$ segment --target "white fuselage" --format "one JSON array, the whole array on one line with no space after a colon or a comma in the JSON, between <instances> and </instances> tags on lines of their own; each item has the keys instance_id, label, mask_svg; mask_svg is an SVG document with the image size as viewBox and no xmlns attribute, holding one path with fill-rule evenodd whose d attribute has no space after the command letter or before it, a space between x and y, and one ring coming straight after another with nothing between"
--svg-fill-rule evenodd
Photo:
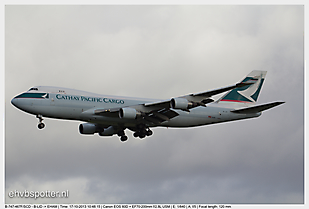
<instances>
[{"instance_id":1,"label":"white fuselage","mask_svg":"<svg viewBox=\"0 0 309 209\"><path fill-rule=\"evenodd\" d=\"M148 102L153 102L158 100L111 96L95 94L87 92L57 87L48 87L43 91L41 87L39 91L29 91L17 96L12 99L12 104L23 111L36 115L40 115L51 118L85 121L87 122L105 125L112 125L130 127L135 127L139 119L126 119L118 117L108 117L94 114L94 111L98 109L107 109L120 108L137 105L144 104ZM257 117L261 115L261 113L246 114L241 114L230 112L238 106L227 106L215 102L205 107L201 106L194 108L189 111L175 110L179 115L158 125L150 124L148 126L185 127L191 127L224 122L243 119ZM31 93L38 94L38 98L33 98L33 96L27 96Z\"/></svg>"}]
</instances>

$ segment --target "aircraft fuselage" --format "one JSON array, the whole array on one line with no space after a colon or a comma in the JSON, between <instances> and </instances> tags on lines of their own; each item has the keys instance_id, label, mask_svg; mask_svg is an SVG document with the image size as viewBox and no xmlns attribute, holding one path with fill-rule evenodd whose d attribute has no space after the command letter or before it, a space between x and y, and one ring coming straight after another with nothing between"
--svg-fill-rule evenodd
<instances>
[{"instance_id":1,"label":"aircraft fuselage","mask_svg":"<svg viewBox=\"0 0 309 209\"><path fill-rule=\"evenodd\" d=\"M36 115L40 115L51 118L72 120L76 120L101 124L106 125L112 125L135 126L138 119L127 119L116 117L108 117L94 114L95 109L106 109L119 108L143 104L149 102L158 101L153 99L147 99L124 97L119 97L95 94L87 92L75 90L71 93L65 93L70 91L70 89L54 87L46 87L46 89L55 88L54 92L52 91L37 92L29 91L21 94L12 99L12 104L25 112ZM191 127L211 124L224 122L243 119L257 117L261 115L261 113L248 114L238 114L229 112L235 108L228 108L216 103L205 106L197 107L189 111L173 110L180 115L159 125L150 124L149 126L182 127ZM54 93L57 89L59 89L57 93Z\"/></svg>"}]
</instances>

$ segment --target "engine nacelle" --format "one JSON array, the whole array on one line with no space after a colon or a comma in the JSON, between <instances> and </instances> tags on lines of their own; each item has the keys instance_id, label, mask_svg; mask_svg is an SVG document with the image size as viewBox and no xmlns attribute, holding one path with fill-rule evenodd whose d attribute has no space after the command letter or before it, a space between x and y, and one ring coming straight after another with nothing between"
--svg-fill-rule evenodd
<instances>
[{"instance_id":1,"label":"engine nacelle","mask_svg":"<svg viewBox=\"0 0 309 209\"><path fill-rule=\"evenodd\" d=\"M80 134L93 134L98 132L97 127L95 124L89 123L84 123L79 125L79 130Z\"/></svg>"},{"instance_id":2,"label":"engine nacelle","mask_svg":"<svg viewBox=\"0 0 309 209\"><path fill-rule=\"evenodd\" d=\"M186 110L194 105L193 104L193 103L188 101L187 99L181 98L172 98L170 104L171 108L175 109L179 109Z\"/></svg>"},{"instance_id":3,"label":"engine nacelle","mask_svg":"<svg viewBox=\"0 0 309 209\"><path fill-rule=\"evenodd\" d=\"M113 126L109 126L109 127L105 129L101 132L99 132L99 135L102 136L113 136L111 135L115 134L116 131Z\"/></svg>"},{"instance_id":4,"label":"engine nacelle","mask_svg":"<svg viewBox=\"0 0 309 209\"><path fill-rule=\"evenodd\" d=\"M119 116L120 118L129 119L136 119L137 117L141 116L141 113L136 110L137 109L131 108L121 108L119 112Z\"/></svg>"}]
</instances>

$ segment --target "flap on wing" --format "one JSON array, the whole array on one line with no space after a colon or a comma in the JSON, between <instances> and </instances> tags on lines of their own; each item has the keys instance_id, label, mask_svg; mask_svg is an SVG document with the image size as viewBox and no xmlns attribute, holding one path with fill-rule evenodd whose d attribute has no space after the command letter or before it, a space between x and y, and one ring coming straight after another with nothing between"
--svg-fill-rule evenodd
<instances>
[{"instance_id":1,"label":"flap on wing","mask_svg":"<svg viewBox=\"0 0 309 209\"><path fill-rule=\"evenodd\" d=\"M178 113L170 109L159 109L161 110L151 112L151 113L144 115L144 119L151 122L151 123L158 124L159 124L165 121L168 121L173 118L179 115Z\"/></svg>"},{"instance_id":2,"label":"flap on wing","mask_svg":"<svg viewBox=\"0 0 309 209\"><path fill-rule=\"evenodd\" d=\"M282 101L278 102L274 102L266 104L260 105L244 108L239 109L235 110L233 110L230 112L244 114L258 113L268 109L272 108L281 104L286 103Z\"/></svg>"}]
</instances>

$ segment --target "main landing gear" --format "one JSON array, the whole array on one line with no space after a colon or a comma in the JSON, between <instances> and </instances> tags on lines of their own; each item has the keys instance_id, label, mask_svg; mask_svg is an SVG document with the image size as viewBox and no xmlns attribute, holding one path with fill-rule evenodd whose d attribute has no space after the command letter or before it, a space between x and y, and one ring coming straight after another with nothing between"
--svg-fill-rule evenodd
<instances>
[{"instance_id":1,"label":"main landing gear","mask_svg":"<svg viewBox=\"0 0 309 209\"><path fill-rule=\"evenodd\" d=\"M139 124L139 125L134 128L135 129L130 129L131 131L135 131L134 132L133 136L135 137L139 137L141 139L145 138L146 136L150 136L154 133L148 128L150 127L148 127L143 124ZM120 129L117 133L117 134L120 138L121 143L122 142L126 142L128 139L128 138L125 134L124 130Z\"/></svg>"},{"instance_id":2,"label":"main landing gear","mask_svg":"<svg viewBox=\"0 0 309 209\"><path fill-rule=\"evenodd\" d=\"M142 139L146 137L147 136L151 136L153 133L149 128L142 124L140 124L137 128L136 132L134 132L133 136L136 137L138 137Z\"/></svg>"},{"instance_id":3,"label":"main landing gear","mask_svg":"<svg viewBox=\"0 0 309 209\"><path fill-rule=\"evenodd\" d=\"M39 120L38 128L41 129L42 129L46 126L45 125L42 121L43 121L42 115L38 115L36 116Z\"/></svg>"},{"instance_id":4,"label":"main landing gear","mask_svg":"<svg viewBox=\"0 0 309 209\"><path fill-rule=\"evenodd\" d=\"M128 138L125 134L124 130L120 131L116 134L120 137L120 141L123 142L127 141Z\"/></svg>"}]
</instances>

